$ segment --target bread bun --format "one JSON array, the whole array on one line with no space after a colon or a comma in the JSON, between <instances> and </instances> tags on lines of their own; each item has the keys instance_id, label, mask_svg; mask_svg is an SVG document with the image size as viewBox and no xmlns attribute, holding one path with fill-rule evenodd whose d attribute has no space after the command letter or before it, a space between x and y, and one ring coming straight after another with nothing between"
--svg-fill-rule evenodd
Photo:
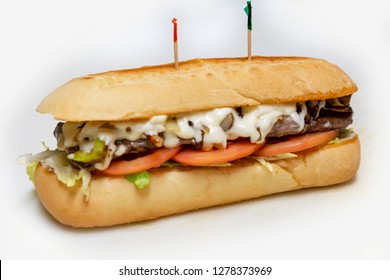
<instances>
[{"instance_id":1,"label":"bread bun","mask_svg":"<svg viewBox=\"0 0 390 280\"><path fill-rule=\"evenodd\" d=\"M299 57L254 57L250 61L246 58L198 59L182 62L178 70L171 64L118 71L112 71L74 79L55 90L44 99L37 109L38 112L52 114L55 119L71 121L115 121L148 118L153 116L204 110L215 108L248 106L263 103L281 103L334 98L352 94L357 88L353 81L337 66L324 60Z\"/></svg>"},{"instance_id":2,"label":"bread bun","mask_svg":"<svg viewBox=\"0 0 390 280\"><path fill-rule=\"evenodd\" d=\"M217 205L221 205L255 198L276 193L311 187L327 186L347 181L355 175L359 166L360 158L360 144L356 134L354 137L337 143L311 149L305 152L299 153L298 157L270 162L273 172L261 165L257 161L248 159L238 161L229 167L206 167L202 168L190 167L159 168L150 170L152 180L150 185L144 189L140 190L122 176L100 176L94 175L90 187L90 196L87 203L78 186L69 189L57 180L55 175L41 166L37 167L35 174L35 184L38 195L44 206L57 220L64 224L74 227L95 227L115 225L153 219L160 217Z\"/></svg>"}]
</instances>

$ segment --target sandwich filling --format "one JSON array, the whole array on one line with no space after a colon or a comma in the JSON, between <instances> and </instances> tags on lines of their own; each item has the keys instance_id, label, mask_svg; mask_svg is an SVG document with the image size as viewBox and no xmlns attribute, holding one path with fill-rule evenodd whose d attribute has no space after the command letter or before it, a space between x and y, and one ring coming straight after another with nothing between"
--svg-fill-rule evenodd
<instances>
[{"instance_id":1,"label":"sandwich filling","mask_svg":"<svg viewBox=\"0 0 390 280\"><path fill-rule=\"evenodd\" d=\"M214 149L225 149L229 141L246 138L252 143L261 144L267 139L299 134L326 131L333 129L345 128L352 123L352 110L349 106L349 97L334 99L296 103L251 106L236 108L220 108L207 111L173 115L161 115L145 120L118 122L59 122L53 133L58 141L58 149L67 153L68 157L75 165L102 170L106 169L112 160L128 154L142 154L150 150L166 147L171 148L183 145L189 146L193 149L207 151ZM102 142L101 146L107 147L107 152L98 156L93 153L97 141Z\"/></svg>"},{"instance_id":2,"label":"sandwich filling","mask_svg":"<svg viewBox=\"0 0 390 280\"><path fill-rule=\"evenodd\" d=\"M265 143L282 142L288 137L319 133L320 132L345 130L351 123L353 111L349 104L350 96L340 98L283 104L261 104L257 106L251 106L235 108L219 108L206 111L181 114L155 116L149 119L114 122L110 121L64 122L59 122L53 132L58 142L56 151L47 151L37 155L24 158L23 161L27 163L39 162L56 173L59 180L69 186L74 185L77 180L83 179L83 190L86 191L92 172L101 172L106 175L131 174L143 169L123 168L124 165L140 165L140 161L135 161L144 158L161 158L181 164L200 166L209 165L210 161L202 161L192 164L192 158L196 158L192 151L202 155L219 151L219 155L228 152L233 143L242 143L235 147L237 157L222 157L226 163L244 157L251 156L257 150L261 151ZM162 166L160 161L156 163L145 169ZM329 138L323 138L328 142L337 136L337 132ZM110 173L118 163L115 172ZM181 161L184 156L185 160Z\"/></svg>"}]
</instances>

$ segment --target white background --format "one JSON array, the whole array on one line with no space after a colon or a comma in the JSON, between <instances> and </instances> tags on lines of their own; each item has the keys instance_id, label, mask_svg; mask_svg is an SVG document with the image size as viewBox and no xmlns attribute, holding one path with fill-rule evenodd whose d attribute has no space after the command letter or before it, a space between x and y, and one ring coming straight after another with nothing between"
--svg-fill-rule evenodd
<instances>
[{"instance_id":1,"label":"white background","mask_svg":"<svg viewBox=\"0 0 390 280\"><path fill-rule=\"evenodd\" d=\"M52 259L337 259L390 259L390 189L388 180L389 138L388 112L390 49L390 11L385 1L335 0L253 0L253 53L259 55L284 55L321 57L337 64L347 72L359 86L359 90L352 100L352 105L355 110L354 130L360 134L362 146L362 161L358 175L353 181L337 187L308 190L276 195L239 204L214 208L137 224L102 229L76 230L60 225L50 217L40 205L32 185L28 180L23 167L16 164L16 159L20 154L42 151L41 140L54 148L55 142L52 133L56 122L49 117L36 113L35 108L49 92L72 78L90 73L172 62L173 55L171 18L178 17L180 60L198 57L233 57L246 55L246 16L243 10L247 2L241 0L183 1L176 0L154 1L28 1L17 0L0 2L0 76L1 120L0 171L0 258L19 259L23 258Z\"/></svg>"}]
</instances>

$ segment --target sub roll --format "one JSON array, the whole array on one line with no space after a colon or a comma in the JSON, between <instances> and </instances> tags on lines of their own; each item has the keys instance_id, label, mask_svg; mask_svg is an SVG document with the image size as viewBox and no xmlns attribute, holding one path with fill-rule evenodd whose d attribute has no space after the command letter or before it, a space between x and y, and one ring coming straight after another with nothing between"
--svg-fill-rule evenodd
<instances>
[{"instance_id":1,"label":"sub roll","mask_svg":"<svg viewBox=\"0 0 390 280\"><path fill-rule=\"evenodd\" d=\"M324 60L299 57L253 57L250 61L245 58L199 59L182 62L178 71L171 64L94 74L74 79L50 93L37 108L38 113L51 114L58 122L53 132L57 140L56 149L22 157L42 203L49 213L61 223L74 227L101 227L147 220L197 209L251 199L276 193L311 187L329 186L347 181L355 176L360 163L360 148L358 136L351 129L353 111L350 105L351 95L357 91L357 86L339 67Z\"/></svg>"}]
</instances>

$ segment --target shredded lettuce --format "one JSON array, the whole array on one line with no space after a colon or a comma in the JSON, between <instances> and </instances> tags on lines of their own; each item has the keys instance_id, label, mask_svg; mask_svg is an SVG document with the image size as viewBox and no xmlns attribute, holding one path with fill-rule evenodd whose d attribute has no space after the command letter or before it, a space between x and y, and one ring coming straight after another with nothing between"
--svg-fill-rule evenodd
<instances>
[{"instance_id":1,"label":"shredded lettuce","mask_svg":"<svg viewBox=\"0 0 390 280\"><path fill-rule=\"evenodd\" d=\"M248 158L252 158L258 161L259 163L265 167L271 172L273 172L274 171L272 165L268 162L264 159L266 158L261 157L257 157L253 156L253 158L252 156Z\"/></svg>"},{"instance_id":2,"label":"shredded lettuce","mask_svg":"<svg viewBox=\"0 0 390 280\"><path fill-rule=\"evenodd\" d=\"M267 168L270 172L274 172L274 170L271 163L268 162L270 161L274 161L284 159L293 158L297 157L297 155L292 153L282 153L284 154L280 154L270 157L262 157L250 156L249 158L255 159L256 160L262 165Z\"/></svg>"},{"instance_id":3,"label":"shredded lettuce","mask_svg":"<svg viewBox=\"0 0 390 280\"><path fill-rule=\"evenodd\" d=\"M31 162L27 164L26 168L26 172L29 177L29 178L34 184L34 176L36 168L38 164L38 162L34 161L36 162Z\"/></svg>"},{"instance_id":4,"label":"shredded lettuce","mask_svg":"<svg viewBox=\"0 0 390 280\"><path fill-rule=\"evenodd\" d=\"M125 177L128 181L133 183L138 189L142 189L149 185L151 180L150 175L147 171L141 171L143 172L133 173L134 174L125 175Z\"/></svg>"},{"instance_id":5,"label":"shredded lettuce","mask_svg":"<svg viewBox=\"0 0 390 280\"><path fill-rule=\"evenodd\" d=\"M72 187L76 185L77 181L81 179L81 172L77 169L72 166L67 158L66 153L61 151L55 150L50 157L46 158L42 163L43 166L47 168L52 169L57 176L58 180L59 180L69 187Z\"/></svg>"},{"instance_id":6,"label":"shredded lettuce","mask_svg":"<svg viewBox=\"0 0 390 280\"><path fill-rule=\"evenodd\" d=\"M183 164L178 163L171 161L170 162L169 160L165 162L160 165L162 167L168 167L170 168L178 166L183 166Z\"/></svg>"},{"instance_id":7,"label":"shredded lettuce","mask_svg":"<svg viewBox=\"0 0 390 280\"><path fill-rule=\"evenodd\" d=\"M336 138L328 142L328 144L336 144L340 142L342 140L338 137L336 137Z\"/></svg>"},{"instance_id":8,"label":"shredded lettuce","mask_svg":"<svg viewBox=\"0 0 390 280\"><path fill-rule=\"evenodd\" d=\"M106 154L106 147L105 142L99 139L100 138L95 138L93 150L91 152L87 152L83 151L80 150L69 156L69 158L75 161L80 162L86 163L96 161L102 159Z\"/></svg>"},{"instance_id":9,"label":"shredded lettuce","mask_svg":"<svg viewBox=\"0 0 390 280\"><path fill-rule=\"evenodd\" d=\"M43 146L46 150L47 151L51 150L50 149L43 140L42 142L41 142Z\"/></svg>"},{"instance_id":10,"label":"shredded lettuce","mask_svg":"<svg viewBox=\"0 0 390 280\"><path fill-rule=\"evenodd\" d=\"M215 164L204 166L205 167L228 167L232 165L232 164L227 162L225 163Z\"/></svg>"},{"instance_id":11,"label":"shredded lettuce","mask_svg":"<svg viewBox=\"0 0 390 280\"><path fill-rule=\"evenodd\" d=\"M41 163L43 167L54 172L57 177L57 179L63 183L68 187L74 187L79 180L82 179L82 185L81 190L88 200L89 190L89 185L91 177L89 170L80 170L72 166L69 161L65 152L57 150L46 150L46 151L39 153L35 155L29 154L19 157L18 162L22 164L27 164L26 170L30 180L34 181L34 175L35 169L38 163Z\"/></svg>"},{"instance_id":12,"label":"shredded lettuce","mask_svg":"<svg viewBox=\"0 0 390 280\"><path fill-rule=\"evenodd\" d=\"M350 137L352 134L353 136L354 131L353 128L348 128L346 129L341 129L339 134L338 137L338 138L342 139Z\"/></svg>"},{"instance_id":13,"label":"shredded lettuce","mask_svg":"<svg viewBox=\"0 0 390 280\"><path fill-rule=\"evenodd\" d=\"M82 182L81 191L86 197L86 201L88 201L89 197L89 186L91 179L91 173L87 170L82 169L80 172Z\"/></svg>"},{"instance_id":14,"label":"shredded lettuce","mask_svg":"<svg viewBox=\"0 0 390 280\"><path fill-rule=\"evenodd\" d=\"M334 139L328 142L328 144L336 144L340 142L341 140L346 139L353 136L354 134L354 132L352 128L347 128L349 129L341 129L338 136Z\"/></svg>"},{"instance_id":15,"label":"shredded lettuce","mask_svg":"<svg viewBox=\"0 0 390 280\"><path fill-rule=\"evenodd\" d=\"M276 155L269 157L263 157L264 159L268 161L272 161L284 159L293 158L297 157L297 155L293 153L284 153Z\"/></svg>"}]
</instances>

